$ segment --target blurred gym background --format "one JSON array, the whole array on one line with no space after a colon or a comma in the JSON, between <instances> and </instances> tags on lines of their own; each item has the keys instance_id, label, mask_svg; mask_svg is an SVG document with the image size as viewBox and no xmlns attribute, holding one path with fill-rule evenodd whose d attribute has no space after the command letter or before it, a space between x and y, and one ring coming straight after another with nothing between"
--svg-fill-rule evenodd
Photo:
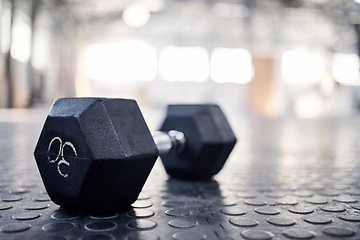
<instances>
[{"instance_id":1,"label":"blurred gym background","mask_svg":"<svg viewBox=\"0 0 360 240\"><path fill-rule=\"evenodd\" d=\"M104 96L136 99L142 107L161 107L170 103L198 103L211 102L220 104L226 111L239 114L254 114L267 117L290 116L305 118L355 115L360 109L360 77L359 73L360 35L360 0L141 0L0 0L0 108L39 108L49 106L57 97L80 96Z\"/></svg>"}]
</instances>

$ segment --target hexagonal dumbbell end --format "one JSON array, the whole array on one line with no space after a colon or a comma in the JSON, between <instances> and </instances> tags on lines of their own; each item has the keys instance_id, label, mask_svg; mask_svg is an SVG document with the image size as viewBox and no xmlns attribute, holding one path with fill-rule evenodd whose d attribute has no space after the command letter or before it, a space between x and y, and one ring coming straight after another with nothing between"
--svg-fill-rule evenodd
<instances>
[{"instance_id":1,"label":"hexagonal dumbbell end","mask_svg":"<svg viewBox=\"0 0 360 240\"><path fill-rule=\"evenodd\" d=\"M175 177L190 179L197 179L202 180L209 179L220 171L236 143L237 140L224 114L218 105L169 105L166 117L160 128L160 131L167 132L174 130L182 132L187 140L183 150L180 152L173 151L166 155L161 155L161 159L168 174Z\"/></svg>"},{"instance_id":2,"label":"hexagonal dumbbell end","mask_svg":"<svg viewBox=\"0 0 360 240\"><path fill-rule=\"evenodd\" d=\"M109 212L129 207L137 198L158 156L158 151L150 132L135 100L98 98L65 98L55 101L46 120L34 153L39 170L46 189L50 197L55 203L64 207L93 212Z\"/></svg>"}]
</instances>

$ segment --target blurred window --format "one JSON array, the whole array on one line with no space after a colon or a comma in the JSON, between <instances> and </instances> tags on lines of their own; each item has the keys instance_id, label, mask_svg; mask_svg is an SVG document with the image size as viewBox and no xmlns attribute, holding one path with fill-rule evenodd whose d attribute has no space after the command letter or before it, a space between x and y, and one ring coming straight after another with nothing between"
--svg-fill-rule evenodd
<instances>
[{"instance_id":1,"label":"blurred window","mask_svg":"<svg viewBox=\"0 0 360 240\"><path fill-rule=\"evenodd\" d=\"M91 44L86 48L85 57L85 72L87 77L96 80L119 81L132 81L130 80L146 81L153 80L157 73L157 53L154 47L142 41L134 40L129 40L111 44Z\"/></svg>"},{"instance_id":2,"label":"blurred window","mask_svg":"<svg viewBox=\"0 0 360 240\"><path fill-rule=\"evenodd\" d=\"M202 47L185 47L167 46L162 49L160 53L159 64L159 72L163 79L167 81L174 81L197 82L203 82L208 78L209 74L209 54L208 50Z\"/></svg>"},{"instance_id":3,"label":"blurred window","mask_svg":"<svg viewBox=\"0 0 360 240\"><path fill-rule=\"evenodd\" d=\"M250 52L244 49L217 48L215 48L212 53L211 58L211 76L214 81L218 83L236 83L243 84L247 83L251 81L253 77L253 71L252 58Z\"/></svg>"},{"instance_id":4,"label":"blurred window","mask_svg":"<svg viewBox=\"0 0 360 240\"><path fill-rule=\"evenodd\" d=\"M13 27L12 31L11 44L11 55L12 57L20 62L25 63L29 61L31 53L31 33L30 20L28 16L23 12L19 10L16 10L14 14Z\"/></svg>"},{"instance_id":5,"label":"blurred window","mask_svg":"<svg viewBox=\"0 0 360 240\"><path fill-rule=\"evenodd\" d=\"M360 57L355 54L341 54L339 53L334 55L332 63L332 73L336 81L344 85L360 85L360 77L359 70L360 66L359 62L359 58Z\"/></svg>"},{"instance_id":6,"label":"blurred window","mask_svg":"<svg viewBox=\"0 0 360 240\"><path fill-rule=\"evenodd\" d=\"M324 73L325 69L325 65L323 57L318 53L309 52L305 51L285 51L282 56L282 68L281 66L282 75L286 83L293 84L315 84L319 83Z\"/></svg>"},{"instance_id":7,"label":"blurred window","mask_svg":"<svg viewBox=\"0 0 360 240\"><path fill-rule=\"evenodd\" d=\"M41 29L39 28L34 31L34 48L32 58L32 63L34 68L41 71L45 71L49 61L49 55L50 43L49 34L45 29Z\"/></svg>"},{"instance_id":8,"label":"blurred window","mask_svg":"<svg viewBox=\"0 0 360 240\"><path fill-rule=\"evenodd\" d=\"M4 0L1 6L2 7L1 12L0 19L1 23L0 30L0 36L1 50L3 53L7 53L9 51L10 47L10 43L11 23L11 6L10 2Z\"/></svg>"}]
</instances>

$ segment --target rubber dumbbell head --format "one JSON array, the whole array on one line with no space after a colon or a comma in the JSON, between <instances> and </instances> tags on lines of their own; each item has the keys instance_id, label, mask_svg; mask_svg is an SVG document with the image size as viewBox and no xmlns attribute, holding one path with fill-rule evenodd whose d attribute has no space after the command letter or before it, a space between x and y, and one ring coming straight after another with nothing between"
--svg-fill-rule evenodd
<instances>
[{"instance_id":1,"label":"rubber dumbbell head","mask_svg":"<svg viewBox=\"0 0 360 240\"><path fill-rule=\"evenodd\" d=\"M158 156L158 151L151 134L135 101L123 99L89 98L66 98L55 101L46 120L34 153L40 174L50 198L56 203L64 207L93 212L104 212L115 211L131 205L137 198Z\"/></svg>"},{"instance_id":2,"label":"rubber dumbbell head","mask_svg":"<svg viewBox=\"0 0 360 240\"><path fill-rule=\"evenodd\" d=\"M167 132L174 130L183 134L186 139L186 144L178 151L171 151L166 155L162 155L161 159L166 170L169 175L180 178L203 180L209 179L220 171L232 150L237 140L224 114L218 105L169 105L166 116L160 128L160 131Z\"/></svg>"},{"instance_id":3,"label":"rubber dumbbell head","mask_svg":"<svg viewBox=\"0 0 360 240\"><path fill-rule=\"evenodd\" d=\"M55 101L46 120L34 153L38 167L46 189L52 200L63 207L74 208L90 212L107 212L114 211L130 206L137 198L159 154L160 154L167 172L171 175L177 177L195 179L209 179L221 169L235 144L236 139L224 115L217 105L173 105L169 106L166 118L161 128L162 132L158 132L152 137L138 107L134 100L97 98L68 98Z\"/></svg>"}]
</instances>

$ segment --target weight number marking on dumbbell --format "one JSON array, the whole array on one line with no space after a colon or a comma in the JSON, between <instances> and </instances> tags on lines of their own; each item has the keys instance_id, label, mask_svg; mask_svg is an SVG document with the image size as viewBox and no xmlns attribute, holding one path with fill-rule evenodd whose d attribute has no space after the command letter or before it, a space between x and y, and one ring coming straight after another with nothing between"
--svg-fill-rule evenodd
<instances>
[{"instance_id":1,"label":"weight number marking on dumbbell","mask_svg":"<svg viewBox=\"0 0 360 240\"><path fill-rule=\"evenodd\" d=\"M72 143L67 141L63 144L62 141L63 140L59 137L55 137L50 141L47 153L48 155L48 159L50 163L56 163L58 160L57 166L57 170L60 175L65 178L69 177L68 176L68 174L64 174L60 169L60 165L63 164L70 166L70 164L64 157L64 148L67 146L69 146L73 151L75 155L76 156L77 156L77 152L75 147ZM54 141L59 141L60 145L59 146L59 150L57 155L55 159L51 159L49 152L52 145ZM62 158L59 160L60 156Z\"/></svg>"}]
</instances>

